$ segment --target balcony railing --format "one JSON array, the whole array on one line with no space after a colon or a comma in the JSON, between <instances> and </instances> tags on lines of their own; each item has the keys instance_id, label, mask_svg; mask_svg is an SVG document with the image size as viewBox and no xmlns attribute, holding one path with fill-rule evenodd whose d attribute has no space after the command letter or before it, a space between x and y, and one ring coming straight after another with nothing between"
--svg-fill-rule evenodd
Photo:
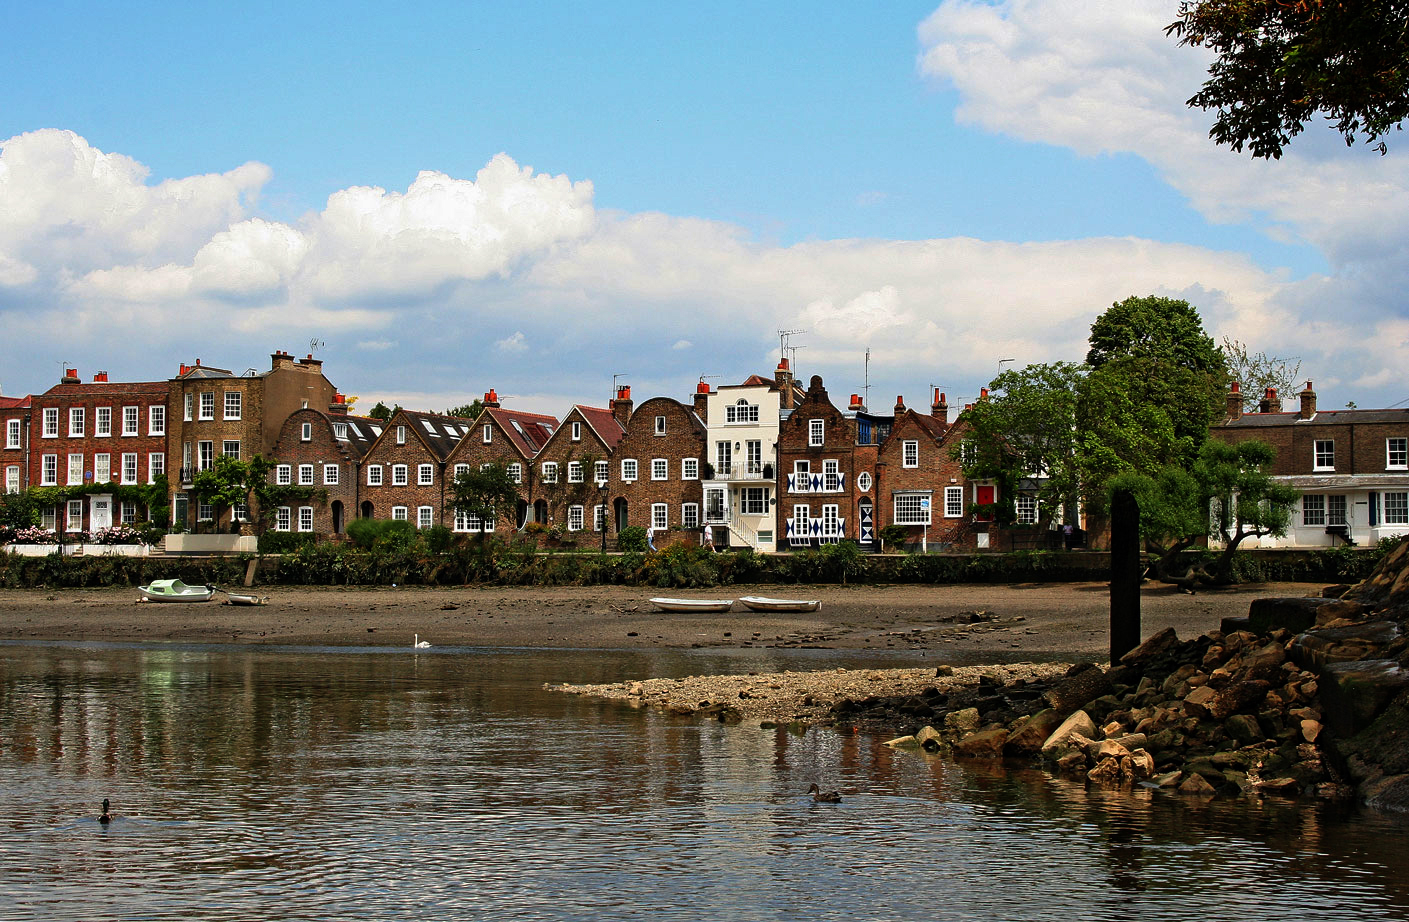
<instances>
[{"instance_id":1,"label":"balcony railing","mask_svg":"<svg viewBox=\"0 0 1409 922\"><path fill-rule=\"evenodd\" d=\"M785 535L791 546L808 546L815 541L822 543L835 543L846 536L844 519L829 520L811 518L807 519L785 519Z\"/></svg>"}]
</instances>

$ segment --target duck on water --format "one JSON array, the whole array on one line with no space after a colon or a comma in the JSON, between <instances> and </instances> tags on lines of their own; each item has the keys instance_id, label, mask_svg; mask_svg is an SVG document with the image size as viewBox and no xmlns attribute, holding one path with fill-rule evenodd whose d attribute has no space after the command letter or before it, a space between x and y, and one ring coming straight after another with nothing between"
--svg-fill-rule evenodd
<instances>
[{"instance_id":1,"label":"duck on water","mask_svg":"<svg viewBox=\"0 0 1409 922\"><path fill-rule=\"evenodd\" d=\"M102 802L102 811L98 819L101 824L107 825L113 818L110 812L110 801L106 797Z\"/></svg>"},{"instance_id":2,"label":"duck on water","mask_svg":"<svg viewBox=\"0 0 1409 922\"><path fill-rule=\"evenodd\" d=\"M812 795L813 802L818 803L840 803L842 799L838 791L822 791L816 783L812 783L810 787L808 793Z\"/></svg>"}]
</instances>

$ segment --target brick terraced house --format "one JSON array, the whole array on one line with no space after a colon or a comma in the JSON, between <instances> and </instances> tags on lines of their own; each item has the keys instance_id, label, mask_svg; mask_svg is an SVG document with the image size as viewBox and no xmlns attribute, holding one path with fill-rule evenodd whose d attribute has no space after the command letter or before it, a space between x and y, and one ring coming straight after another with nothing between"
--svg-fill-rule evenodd
<instances>
[{"instance_id":1,"label":"brick terraced house","mask_svg":"<svg viewBox=\"0 0 1409 922\"><path fill-rule=\"evenodd\" d=\"M698 543L701 534L702 470L706 455L706 427L691 405L666 397L653 397L634 408L628 387L623 387L613 402L613 412L618 420L629 413L611 461L608 493L614 532L630 526L646 527L660 548L670 541L660 534L674 529L693 533L684 539Z\"/></svg>"},{"instance_id":2,"label":"brick terraced house","mask_svg":"<svg viewBox=\"0 0 1409 922\"><path fill-rule=\"evenodd\" d=\"M1302 493L1285 538L1262 538L1261 546L1320 547L1348 544L1369 545L1383 538L1409 534L1409 409L1318 409L1311 380L1306 382L1296 411L1283 412L1281 400L1273 388L1266 391L1255 414L1242 412L1242 396L1235 382L1229 394L1225 421L1211 428L1210 437L1232 444L1252 439L1265 442L1277 449L1272 474L1278 479Z\"/></svg>"},{"instance_id":3,"label":"brick terraced house","mask_svg":"<svg viewBox=\"0 0 1409 922\"><path fill-rule=\"evenodd\" d=\"M529 520L547 524L548 504L538 505L537 484L540 477L533 460L557 429L556 417L502 408L496 391L492 389L482 399L483 412L472 424L472 430L446 459L451 480L462 470L476 470L493 463L504 466L518 487L520 496L513 520L515 528L521 527ZM506 528L506 518L501 512L487 530L477 518L448 512L454 531L474 533Z\"/></svg>"},{"instance_id":4,"label":"brick terraced house","mask_svg":"<svg viewBox=\"0 0 1409 922\"><path fill-rule=\"evenodd\" d=\"M31 428L31 400L30 396L18 397L0 397L0 424L4 433L0 446L0 473L3 477L3 488L6 493L18 493L29 488L30 484L28 475Z\"/></svg>"},{"instance_id":5,"label":"brick terraced house","mask_svg":"<svg viewBox=\"0 0 1409 922\"><path fill-rule=\"evenodd\" d=\"M437 524L449 526L449 500L454 496L446 472L450 455L471 432L475 421L463 418L401 409L394 413L363 457L359 492L361 517L411 521L417 528L428 528Z\"/></svg>"},{"instance_id":6,"label":"brick terraced house","mask_svg":"<svg viewBox=\"0 0 1409 922\"><path fill-rule=\"evenodd\" d=\"M575 405L533 459L537 477L534 505L546 514L546 523L561 528L568 534L589 532L599 541L607 519L605 498L610 477L611 458L625 431L610 409Z\"/></svg>"},{"instance_id":7,"label":"brick terraced house","mask_svg":"<svg viewBox=\"0 0 1409 922\"><path fill-rule=\"evenodd\" d=\"M348 520L359 515L359 489L362 460L383 429L380 420L346 414L346 402L339 395L327 412L312 408L296 410L286 419L271 452L275 467L270 476L274 483L318 488L327 496L274 510L266 522L268 528L280 531L312 532L322 535L336 535L344 533Z\"/></svg>"},{"instance_id":8,"label":"brick terraced house","mask_svg":"<svg viewBox=\"0 0 1409 922\"><path fill-rule=\"evenodd\" d=\"M169 421L169 450L179 463L171 477L173 523L187 527L205 525L223 531L244 521L248 511L239 506L230 510L222 522L213 522L213 508L197 499L191 489L195 473L210 468L218 454L247 460L257 454L270 455L287 418L298 409L330 407L337 391L322 373L322 362L309 355L303 360L281 351L272 354L270 371L235 376L231 371L202 365L198 358L193 366L182 364L178 376L170 380L166 415Z\"/></svg>"},{"instance_id":9,"label":"brick terraced house","mask_svg":"<svg viewBox=\"0 0 1409 922\"><path fill-rule=\"evenodd\" d=\"M75 369L66 369L60 384L31 398L28 485L34 487L94 487L99 485L132 486L150 484L167 472L168 418L166 381L126 383L109 381L107 372L96 373L91 382L83 382ZM49 530L93 531L119 524L146 521L150 511L134 499L116 499L113 491L96 489L69 498L65 503L42 510L41 526ZM7 421L6 444L10 441L11 421Z\"/></svg>"}]
</instances>

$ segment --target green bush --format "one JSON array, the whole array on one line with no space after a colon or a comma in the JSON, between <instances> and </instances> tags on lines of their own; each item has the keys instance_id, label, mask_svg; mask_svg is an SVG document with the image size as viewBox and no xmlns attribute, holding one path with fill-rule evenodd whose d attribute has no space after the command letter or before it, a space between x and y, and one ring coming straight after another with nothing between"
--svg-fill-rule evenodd
<instances>
[{"instance_id":1,"label":"green bush","mask_svg":"<svg viewBox=\"0 0 1409 922\"><path fill-rule=\"evenodd\" d=\"M619 531L617 538L618 549L623 552L645 552L648 546L647 541L646 528L639 526L630 526Z\"/></svg>"},{"instance_id":2,"label":"green bush","mask_svg":"<svg viewBox=\"0 0 1409 922\"><path fill-rule=\"evenodd\" d=\"M442 554L449 550L454 535L449 528L439 523L423 531L423 536L429 551L434 554Z\"/></svg>"},{"instance_id":3,"label":"green bush","mask_svg":"<svg viewBox=\"0 0 1409 922\"><path fill-rule=\"evenodd\" d=\"M355 547L365 550L405 551L410 549L418 540L418 532L413 524L405 520L377 519L357 519L347 524L347 535Z\"/></svg>"},{"instance_id":4,"label":"green bush","mask_svg":"<svg viewBox=\"0 0 1409 922\"><path fill-rule=\"evenodd\" d=\"M314 543L316 537L310 533L283 532L277 531L266 531L258 537L258 551L263 554L279 554L290 553Z\"/></svg>"},{"instance_id":5,"label":"green bush","mask_svg":"<svg viewBox=\"0 0 1409 922\"><path fill-rule=\"evenodd\" d=\"M883 526L879 533L884 547L888 550L898 549L902 548L910 529L903 525L892 525Z\"/></svg>"}]
</instances>

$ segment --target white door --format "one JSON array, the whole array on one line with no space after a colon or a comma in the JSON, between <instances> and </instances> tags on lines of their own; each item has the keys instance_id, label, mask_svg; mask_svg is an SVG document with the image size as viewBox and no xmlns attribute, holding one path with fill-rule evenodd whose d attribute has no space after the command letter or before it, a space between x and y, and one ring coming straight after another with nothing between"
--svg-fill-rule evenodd
<instances>
[{"instance_id":1,"label":"white door","mask_svg":"<svg viewBox=\"0 0 1409 922\"><path fill-rule=\"evenodd\" d=\"M90 496L90 523L93 531L112 527L112 495L103 494Z\"/></svg>"}]
</instances>

